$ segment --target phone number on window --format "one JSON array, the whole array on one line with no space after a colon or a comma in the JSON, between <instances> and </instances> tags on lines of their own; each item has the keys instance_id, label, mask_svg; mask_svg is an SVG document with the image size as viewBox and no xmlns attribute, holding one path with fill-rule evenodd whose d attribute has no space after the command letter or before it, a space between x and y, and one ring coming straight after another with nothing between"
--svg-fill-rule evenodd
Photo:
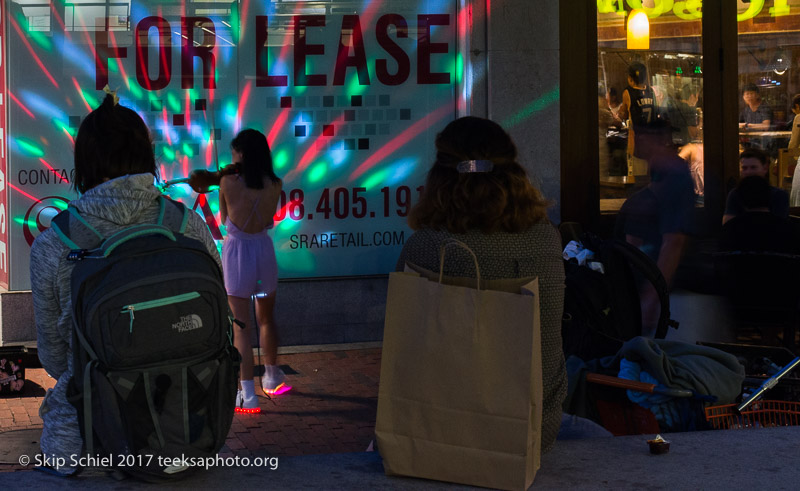
<instances>
[{"instance_id":1,"label":"phone number on window","mask_svg":"<svg viewBox=\"0 0 800 491\"><path fill-rule=\"evenodd\" d=\"M347 188L343 187L331 188L324 188L316 200L307 201L305 193L300 189L293 189L287 192L281 191L278 210L275 216L275 221L280 221L288 217L293 220L333 219L389 217L394 216L404 217L408 216L412 203L412 189L408 186L400 186L395 188L389 187L380 188L380 200L373 198L371 204L366 197L367 189L363 187ZM420 186L415 189L418 198L422 194L424 187Z\"/></svg>"}]
</instances>

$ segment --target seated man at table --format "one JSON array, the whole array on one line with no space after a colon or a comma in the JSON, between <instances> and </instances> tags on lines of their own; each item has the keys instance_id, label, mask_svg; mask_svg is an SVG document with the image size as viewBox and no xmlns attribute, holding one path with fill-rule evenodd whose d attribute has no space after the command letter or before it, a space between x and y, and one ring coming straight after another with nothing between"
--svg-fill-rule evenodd
<instances>
[{"instance_id":1,"label":"seated man at table","mask_svg":"<svg viewBox=\"0 0 800 491\"><path fill-rule=\"evenodd\" d=\"M763 104L758 87L754 84L746 84L743 90L743 98L745 105L743 109L740 113L739 122L739 128L745 130L766 131L770 130L773 117L772 110L765 104Z\"/></svg>"},{"instance_id":2,"label":"seated man at table","mask_svg":"<svg viewBox=\"0 0 800 491\"><path fill-rule=\"evenodd\" d=\"M769 207L770 203L771 185L762 177L753 175L743 178L736 189L744 211L724 224L721 231L719 242L720 251L763 251L793 254L800 254L800 227L785 216L777 216L771 213Z\"/></svg>"},{"instance_id":3,"label":"seated man at table","mask_svg":"<svg viewBox=\"0 0 800 491\"><path fill-rule=\"evenodd\" d=\"M740 177L757 176L767 179L770 159L766 153L759 149L755 148L748 148L740 154ZM768 208L771 213L780 217L788 217L789 205L789 199L788 195L784 190L770 186L769 193L769 204ZM723 224L734 217L744 212L744 207L737 187L728 194L725 211L723 217Z\"/></svg>"}]
</instances>

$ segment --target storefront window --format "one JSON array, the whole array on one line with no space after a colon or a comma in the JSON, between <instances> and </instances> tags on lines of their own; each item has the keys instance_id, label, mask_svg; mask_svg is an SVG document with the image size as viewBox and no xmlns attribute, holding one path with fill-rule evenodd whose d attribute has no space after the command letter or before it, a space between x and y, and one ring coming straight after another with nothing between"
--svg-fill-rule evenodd
<instances>
[{"instance_id":1,"label":"storefront window","mask_svg":"<svg viewBox=\"0 0 800 491\"><path fill-rule=\"evenodd\" d=\"M800 28L800 0L766 2L762 0L744 2L739 0L737 8L738 45L739 133L739 152L751 148L763 150L769 160L768 177L772 185L791 191L793 187L800 185L793 177L799 152L800 138L791 136L793 131L800 133L799 118L795 124L795 115L800 112L800 80L797 69L800 58L800 40L797 35ZM792 201L791 206L800 206L799 187Z\"/></svg>"},{"instance_id":2,"label":"storefront window","mask_svg":"<svg viewBox=\"0 0 800 491\"><path fill-rule=\"evenodd\" d=\"M691 174L697 206L702 206L704 197L703 124L703 73L701 17L702 1L678 2L656 0L655 2L598 0L598 109L600 204L600 212L617 212L627 197L647 184L662 171ZM682 157L678 169L660 169L661 156ZM645 33L636 36L636 28L644 29ZM670 159L673 165L680 160Z\"/></svg>"},{"instance_id":3,"label":"storefront window","mask_svg":"<svg viewBox=\"0 0 800 491\"><path fill-rule=\"evenodd\" d=\"M466 44L466 4L455 0L395 0L388 2L341 0L292 1L286 0L161 2L154 0L77 0L73 2L0 0L0 30L7 55L0 66L0 140L7 134L7 153L0 144L0 176L7 176L6 187L0 190L0 209L5 207L9 227L0 232L0 265L5 264L5 244L9 244L7 263L15 266L8 281L0 272L0 284L9 283L12 290L29 289L28 266L31 245L74 196L73 143L83 118L103 100L105 84L117 92L119 103L138 112L150 128L159 176L165 193L201 214L218 242L226 235L220 220L218 192L198 194L183 182L193 170L216 171L231 163L230 142L241 129L252 128L264 133L270 143L274 168L284 184L272 232L281 279L297 279L380 275L392 270L409 231L406 217L418 199L434 154L434 136L456 115L470 58L460 51Z\"/></svg>"}]
</instances>

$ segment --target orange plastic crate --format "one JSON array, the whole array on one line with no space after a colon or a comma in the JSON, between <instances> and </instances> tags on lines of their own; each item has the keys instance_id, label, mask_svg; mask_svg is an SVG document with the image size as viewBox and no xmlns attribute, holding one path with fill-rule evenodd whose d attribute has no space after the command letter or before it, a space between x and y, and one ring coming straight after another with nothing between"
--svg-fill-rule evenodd
<instances>
[{"instance_id":1,"label":"orange plastic crate","mask_svg":"<svg viewBox=\"0 0 800 491\"><path fill-rule=\"evenodd\" d=\"M740 413L736 411L737 404L713 406L705 408L706 419L714 429L736 429L800 425L800 402L763 400L755 402L748 408Z\"/></svg>"}]
</instances>

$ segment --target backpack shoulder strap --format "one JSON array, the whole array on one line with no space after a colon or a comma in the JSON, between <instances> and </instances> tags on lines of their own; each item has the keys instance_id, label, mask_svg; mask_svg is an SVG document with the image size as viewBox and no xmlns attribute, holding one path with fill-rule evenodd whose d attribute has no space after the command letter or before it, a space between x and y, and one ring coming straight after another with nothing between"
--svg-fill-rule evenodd
<instances>
[{"instance_id":1,"label":"backpack shoulder strap","mask_svg":"<svg viewBox=\"0 0 800 491\"><path fill-rule=\"evenodd\" d=\"M664 338L670 326L677 328L678 322L670 319L670 312L669 291L665 278L654 261L643 252L636 247L620 239L612 239L611 243L614 249L626 257L636 270L640 271L644 276L654 287L659 297L660 303L660 315L655 335L656 338Z\"/></svg>"},{"instance_id":2,"label":"backpack shoulder strap","mask_svg":"<svg viewBox=\"0 0 800 491\"><path fill-rule=\"evenodd\" d=\"M159 198L159 212L157 225L162 225L177 233L184 234L188 223L189 216L187 208L182 203L169 199L162 195Z\"/></svg>"},{"instance_id":3,"label":"backpack shoulder strap","mask_svg":"<svg viewBox=\"0 0 800 491\"><path fill-rule=\"evenodd\" d=\"M74 206L67 206L69 207L54 217L51 222L51 226L63 243L72 250L81 249L91 250L95 248L101 244L104 238L94 227L85 220Z\"/></svg>"}]
</instances>

